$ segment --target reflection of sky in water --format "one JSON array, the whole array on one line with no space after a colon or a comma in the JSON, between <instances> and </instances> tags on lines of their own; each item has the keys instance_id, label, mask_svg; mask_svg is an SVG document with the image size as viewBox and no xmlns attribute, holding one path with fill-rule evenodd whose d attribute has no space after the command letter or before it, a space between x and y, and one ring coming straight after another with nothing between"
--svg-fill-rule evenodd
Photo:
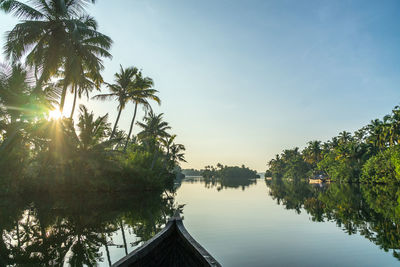
<instances>
[{"instance_id":1,"label":"reflection of sky in water","mask_svg":"<svg viewBox=\"0 0 400 267\"><path fill-rule=\"evenodd\" d=\"M120 259L125 256L125 251L123 247L123 240L121 230L119 230L114 233L111 235L113 245L109 246L109 250L111 262L114 263ZM136 242L137 240L136 236L135 235L132 230L128 227L124 227L126 237L126 241L128 245L128 253L129 253L135 249L136 247L131 246L130 244ZM107 259L105 247L103 246L100 251L102 253L103 257L103 262L99 262L99 266L109 266ZM107 237L107 241L110 242L110 237Z\"/></svg>"},{"instance_id":2,"label":"reflection of sky in water","mask_svg":"<svg viewBox=\"0 0 400 267\"><path fill-rule=\"evenodd\" d=\"M190 177L179 184L175 199L175 204L184 205L183 213L185 226L191 235L203 246L224 266L332 266L398 266L399 262L392 256L392 251L386 252L365 237L358 234L348 235L344 230L344 225L338 227L335 221L327 222L313 222L310 215L302 208L300 215L293 209L286 209L285 204L294 207L303 204L305 199L323 192L319 197L327 206L345 208L338 213L346 215L343 219L366 227L375 235L376 231L371 231L372 225L381 231L381 237L396 239L399 234L398 230L391 230L383 223L389 223L396 229L395 221L384 220L381 213L375 213L368 207L374 204L377 211L380 207L386 216L392 216L398 208L396 199L391 196L398 193L398 188L388 187L363 189L362 194L349 185L332 184L328 187L310 186L306 184L280 183L266 185L264 179L258 179L256 183L246 181L244 189L236 181L232 184L228 184L220 191L218 182L209 187L202 179ZM120 225L121 219L128 218L136 230L142 225L147 226L141 229L153 229L154 223L153 218L162 224L172 210L172 206L163 202L158 198L112 198L104 200L96 198L87 198L91 204L73 202L50 205L48 200L33 205L30 213L25 205L5 206L7 202L0 202L1 214L0 226L3 230L3 241L8 242L16 249L15 215L19 218L19 228L21 240L26 233L23 227L28 226L36 229L36 234L40 234L40 229L36 227L39 220L35 214L41 214L44 224L54 225L56 218L64 218L61 224L66 227L64 232L80 230L84 239L97 237L99 231L110 232L112 236L106 236L112 264L126 255ZM127 220L123 226L129 253L136 248L131 245L138 240ZM55 237L54 246L61 244L57 238L57 227L45 228L47 237ZM99 249L102 260L98 266L109 266L104 242ZM285 205L279 206L270 194L284 196ZM398 240L382 240L398 246ZM113 225L111 230L107 230L103 227L109 224ZM137 236L146 236L147 231L143 231ZM363 216L372 222L359 220ZM18 207L24 207L19 216ZM370 198L362 198L367 192ZM76 240L77 234L69 236ZM35 238L40 244L41 236ZM68 262L68 253L64 262Z\"/></svg>"},{"instance_id":3,"label":"reflection of sky in water","mask_svg":"<svg viewBox=\"0 0 400 267\"><path fill-rule=\"evenodd\" d=\"M186 204L184 210L185 226L194 238L201 244L224 266L264 266L268 264L274 266L398 266L398 262L392 255L381 250L372 242L357 234L351 236L342 231L334 222L317 223L312 221L309 215L304 211L299 215L293 210L287 210L268 195L269 190L263 181L259 179L257 185L252 185L245 190L237 189L226 189L218 192L215 188L207 189L201 182L193 183L187 183L183 182L177 193L176 201L180 204Z\"/></svg>"}]
</instances>

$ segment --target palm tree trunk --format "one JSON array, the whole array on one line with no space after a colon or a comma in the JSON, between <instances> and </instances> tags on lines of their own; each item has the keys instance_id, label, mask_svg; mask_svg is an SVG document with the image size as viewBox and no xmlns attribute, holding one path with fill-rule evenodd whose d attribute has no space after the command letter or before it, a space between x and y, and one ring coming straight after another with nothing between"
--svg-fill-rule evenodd
<instances>
[{"instance_id":1,"label":"palm tree trunk","mask_svg":"<svg viewBox=\"0 0 400 267\"><path fill-rule=\"evenodd\" d=\"M158 157L158 151L159 151L158 147L156 151L155 151L151 165L151 170L153 170L153 169Z\"/></svg>"},{"instance_id":2,"label":"palm tree trunk","mask_svg":"<svg viewBox=\"0 0 400 267\"><path fill-rule=\"evenodd\" d=\"M167 166L169 158L169 151L168 151L165 158L164 163L164 169L167 169Z\"/></svg>"},{"instance_id":3,"label":"palm tree trunk","mask_svg":"<svg viewBox=\"0 0 400 267\"><path fill-rule=\"evenodd\" d=\"M135 103L134 115L133 116L131 123L129 132L127 138L124 148L124 152L126 151L130 138L132 131L135 119L136 116L138 103Z\"/></svg>"},{"instance_id":4,"label":"palm tree trunk","mask_svg":"<svg viewBox=\"0 0 400 267\"><path fill-rule=\"evenodd\" d=\"M105 246L107 257L108 262L110 267L112 266L110 255L110 254L107 242L107 237L105 236L104 235L105 239Z\"/></svg>"},{"instance_id":5,"label":"palm tree trunk","mask_svg":"<svg viewBox=\"0 0 400 267\"><path fill-rule=\"evenodd\" d=\"M17 219L16 223L16 227L17 243L18 249L21 250L20 238L19 227L19 223Z\"/></svg>"},{"instance_id":6,"label":"palm tree trunk","mask_svg":"<svg viewBox=\"0 0 400 267\"><path fill-rule=\"evenodd\" d=\"M60 107L59 107L61 114L62 112L64 107L65 101L67 90L67 85L64 85L62 91L61 96Z\"/></svg>"},{"instance_id":7,"label":"palm tree trunk","mask_svg":"<svg viewBox=\"0 0 400 267\"><path fill-rule=\"evenodd\" d=\"M125 254L128 255L127 246L125 234L123 226L123 223L122 220L120 225L123 239L124 246L125 250Z\"/></svg>"},{"instance_id":8,"label":"palm tree trunk","mask_svg":"<svg viewBox=\"0 0 400 267\"><path fill-rule=\"evenodd\" d=\"M70 116L70 119L74 118L73 117L74 112L76 104L78 89L76 84L74 87L74 99L72 108Z\"/></svg>"},{"instance_id":9,"label":"palm tree trunk","mask_svg":"<svg viewBox=\"0 0 400 267\"><path fill-rule=\"evenodd\" d=\"M110 136L110 141L114 135L115 134L118 122L119 121L122 110L121 106L120 105L119 111L117 116L116 121L114 125L113 130Z\"/></svg>"}]
</instances>

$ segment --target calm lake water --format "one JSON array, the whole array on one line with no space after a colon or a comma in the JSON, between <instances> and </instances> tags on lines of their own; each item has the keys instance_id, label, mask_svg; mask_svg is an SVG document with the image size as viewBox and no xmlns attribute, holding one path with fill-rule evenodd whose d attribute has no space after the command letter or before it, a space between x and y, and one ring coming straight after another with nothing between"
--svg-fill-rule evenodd
<instances>
[{"instance_id":1,"label":"calm lake water","mask_svg":"<svg viewBox=\"0 0 400 267\"><path fill-rule=\"evenodd\" d=\"M400 191L398 187L380 186L372 188L347 184L311 185L286 181L267 181L263 179L240 181L234 179L221 182L214 182L192 177L187 178L177 185L177 191L161 197L149 195L103 196L91 195L43 199L39 196L28 196L24 199L0 199L0 230L2 234L0 245L0 266L13 265L48 266L91 265L108 266L134 249L138 244L150 238L161 229L177 207L182 209L185 226L193 237L202 245L224 266L400 266Z\"/></svg>"}]
</instances>

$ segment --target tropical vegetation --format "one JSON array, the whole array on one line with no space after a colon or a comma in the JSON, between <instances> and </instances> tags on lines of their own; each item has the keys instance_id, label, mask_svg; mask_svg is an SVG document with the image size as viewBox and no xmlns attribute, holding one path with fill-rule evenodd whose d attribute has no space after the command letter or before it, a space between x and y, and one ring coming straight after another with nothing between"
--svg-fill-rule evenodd
<instances>
[{"instance_id":1,"label":"tropical vegetation","mask_svg":"<svg viewBox=\"0 0 400 267\"><path fill-rule=\"evenodd\" d=\"M266 172L266 177L285 178L298 180L308 178L317 175L327 175L332 181L345 182L380 183L400 183L400 107L396 105L390 114L384 116L382 120L378 119L373 120L367 125L352 133L344 131L337 136L325 142L317 141L310 141L302 151L298 148L284 150L283 152L268 162L268 168Z\"/></svg>"},{"instance_id":2,"label":"tropical vegetation","mask_svg":"<svg viewBox=\"0 0 400 267\"><path fill-rule=\"evenodd\" d=\"M95 0L36 0L30 1L0 0L0 10L13 15L20 20L6 35L5 50L6 60L0 68L0 193L19 193L27 191L53 192L66 191L91 191L152 190L161 192L172 186L175 176L180 170L179 163L186 160L184 156L185 146L176 142L176 136L171 131L171 126L164 119L164 115L154 113L151 105L161 103L153 80L136 67L119 68L112 83L104 81L102 75L104 58L112 58L110 51L113 39L98 31L97 21L87 13L86 7L90 4L95 4ZM112 126L109 120L108 114L96 115L84 105L77 105L77 99L85 96L89 99L93 91L102 91L105 86L108 91L99 92L91 98L95 100L113 100L118 102L117 117ZM134 106L130 127L127 133L119 128L119 123L122 112L131 102ZM69 92L73 95L72 109L70 114L64 116L63 111L66 104L66 97ZM144 108L144 116L142 121L137 119L138 107ZM139 133L135 135L132 131L136 122ZM80 112L75 116L75 109Z\"/></svg>"}]
</instances>

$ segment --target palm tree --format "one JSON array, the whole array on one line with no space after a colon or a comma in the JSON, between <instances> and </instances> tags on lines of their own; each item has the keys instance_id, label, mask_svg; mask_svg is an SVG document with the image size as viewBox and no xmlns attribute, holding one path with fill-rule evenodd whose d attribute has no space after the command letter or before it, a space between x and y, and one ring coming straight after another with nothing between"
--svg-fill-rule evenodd
<instances>
[{"instance_id":1,"label":"palm tree","mask_svg":"<svg viewBox=\"0 0 400 267\"><path fill-rule=\"evenodd\" d=\"M8 144L14 143L18 136L22 138L22 134L27 135L26 131L21 130L26 129L32 119L37 119L42 118L49 109L52 108L56 100L59 96L57 87L55 87L51 84L46 85L41 93L34 93L33 91L34 85L32 79L33 75L25 68L20 64L15 64L11 66L5 65L0 66L0 135L2 139L8 141L1 144L3 149Z\"/></svg>"},{"instance_id":2,"label":"palm tree","mask_svg":"<svg viewBox=\"0 0 400 267\"><path fill-rule=\"evenodd\" d=\"M64 85L61 97L60 109L62 112L66 95L67 86L71 85L71 90L74 95L74 102L71 115L74 112L77 95L82 95L78 92L86 90L79 87L92 83L90 86L90 91L95 87L99 88L101 83L104 81L100 73L104 68L100 56L112 58L106 49L110 48L111 43L108 43L108 40L102 40L105 38L100 38L94 39L92 32L87 33L87 29L97 30L97 24L92 17L87 17L81 18L83 26L79 27L72 36L71 48L67 54L64 66Z\"/></svg>"},{"instance_id":3,"label":"palm tree","mask_svg":"<svg viewBox=\"0 0 400 267\"><path fill-rule=\"evenodd\" d=\"M73 66L77 66L74 62L78 57L83 62L86 68L92 71L98 71L102 68L100 57L112 57L108 52L111 45L112 41L108 36L102 34L97 31L97 24L94 19L86 15L84 6L88 3L94 3L96 0L31 0L31 6L20 1L10 0L0 0L0 9L8 13L12 13L22 21L15 26L11 31L7 33L5 49L6 56L14 62L26 55L26 63L35 69L35 76L37 80L37 90L39 91L43 82L48 81L62 66L66 70L71 70ZM60 109L63 109L67 87L67 82L61 96ZM40 71L40 78L37 77Z\"/></svg>"},{"instance_id":4,"label":"palm tree","mask_svg":"<svg viewBox=\"0 0 400 267\"><path fill-rule=\"evenodd\" d=\"M119 104L118 107L118 114L111 134L109 139L112 139L116 131L119 119L122 111L131 97L130 92L132 90L133 82L134 77L138 71L136 67L131 67L124 69L120 64L120 73L114 73L115 80L114 84L105 83L111 92L106 94L100 94L93 97L95 99L103 100L108 100L113 98L117 100Z\"/></svg>"},{"instance_id":5,"label":"palm tree","mask_svg":"<svg viewBox=\"0 0 400 267\"><path fill-rule=\"evenodd\" d=\"M179 164L179 162L186 162L183 151L184 152L186 150L184 145L180 144L173 144L171 148L171 151L170 155L171 159L171 163L175 166Z\"/></svg>"},{"instance_id":6,"label":"palm tree","mask_svg":"<svg viewBox=\"0 0 400 267\"><path fill-rule=\"evenodd\" d=\"M109 128L109 123L107 122L108 114L104 116L94 119L94 115L93 112L89 113L88 109L83 105L81 105L80 108L81 113L79 119L79 121L77 125L79 130L79 148L82 150L88 150L94 148L98 145L105 141L108 134Z\"/></svg>"},{"instance_id":7,"label":"palm tree","mask_svg":"<svg viewBox=\"0 0 400 267\"><path fill-rule=\"evenodd\" d=\"M29 96L31 92L31 88L29 84L28 72L23 68L21 64L17 64L10 66L3 65L0 71L0 103L4 108L4 112L8 114L9 122L13 123L20 119L24 112L24 108L27 104L29 100Z\"/></svg>"},{"instance_id":8,"label":"palm tree","mask_svg":"<svg viewBox=\"0 0 400 267\"><path fill-rule=\"evenodd\" d=\"M95 88L100 91L100 83L102 80L102 76L98 75L93 76L92 73L91 73L84 71L75 77L74 77L72 81L68 81L64 78L59 81L58 84L61 88L65 88L69 84L71 84L71 93L75 94L74 95L74 98L70 116L70 119L74 118L73 117L76 105L77 97L81 98L83 96L81 95L86 95L87 98L89 98L89 92L90 92ZM64 74L60 74L61 78L66 76Z\"/></svg>"},{"instance_id":9,"label":"palm tree","mask_svg":"<svg viewBox=\"0 0 400 267\"><path fill-rule=\"evenodd\" d=\"M314 165L320 161L322 157L321 142L316 140L314 141L312 141L308 142L308 146L302 152L306 161L307 162Z\"/></svg>"},{"instance_id":10,"label":"palm tree","mask_svg":"<svg viewBox=\"0 0 400 267\"><path fill-rule=\"evenodd\" d=\"M129 131L126 141L124 149L125 152L128 145L136 116L138 105L142 104L146 110L151 108L150 103L149 105L148 99L155 100L158 104L162 103L158 96L154 95L159 91L150 88L152 88L154 84L152 79L148 77L142 77L142 73L140 71L136 76L134 82L134 86L133 84L134 89L130 93L130 100L134 102L135 105L134 112Z\"/></svg>"},{"instance_id":11,"label":"palm tree","mask_svg":"<svg viewBox=\"0 0 400 267\"><path fill-rule=\"evenodd\" d=\"M174 134L170 136L166 136L165 138L161 139L161 142L165 149L166 149L165 162L164 167L167 168L167 165L170 159L170 155L171 149L174 144L174 141L177 135Z\"/></svg>"},{"instance_id":12,"label":"palm tree","mask_svg":"<svg viewBox=\"0 0 400 267\"><path fill-rule=\"evenodd\" d=\"M373 147L377 149L382 149L384 146L384 142L383 138L384 132L384 122L378 119L376 119L371 121L369 125L367 125L368 133L369 135L367 139L368 143L372 144Z\"/></svg>"},{"instance_id":13,"label":"palm tree","mask_svg":"<svg viewBox=\"0 0 400 267\"><path fill-rule=\"evenodd\" d=\"M154 153L153 160L151 165L151 169L153 169L155 163L158 156L159 148L159 144L163 138L169 137L171 135L167 131L171 128L167 122L163 121L163 113L157 115L151 110L148 115L143 118L144 122L138 122L137 125L143 129L138 134L139 139L141 139L143 143L147 144Z\"/></svg>"},{"instance_id":14,"label":"palm tree","mask_svg":"<svg viewBox=\"0 0 400 267\"><path fill-rule=\"evenodd\" d=\"M99 80L91 79L89 74L87 73L82 73L80 76L78 81L74 82L73 86L73 90L74 96L73 104L70 116L70 119L72 119L74 114L76 103L77 97L81 98L84 93L88 99L89 97L89 92L90 92L95 88L98 90L100 90L99 84Z\"/></svg>"},{"instance_id":15,"label":"palm tree","mask_svg":"<svg viewBox=\"0 0 400 267\"><path fill-rule=\"evenodd\" d=\"M351 133L346 131L342 131L343 132L339 133L339 136L338 137L339 143L344 144L348 143L348 142L352 141L352 137Z\"/></svg>"},{"instance_id":16,"label":"palm tree","mask_svg":"<svg viewBox=\"0 0 400 267\"><path fill-rule=\"evenodd\" d=\"M166 136L165 138L161 139L161 143L162 143L166 150L166 158L169 159L170 150L172 146L174 143L174 141L177 136L177 135L174 134L170 136Z\"/></svg>"},{"instance_id":17,"label":"palm tree","mask_svg":"<svg viewBox=\"0 0 400 267\"><path fill-rule=\"evenodd\" d=\"M161 113L157 115L152 111L151 111L143 118L144 122L137 122L137 125L143 129L138 133L138 137L142 140L152 140L158 142L163 138L168 137L171 135L166 132L171 129L171 128L168 123L168 122L163 121L163 113Z\"/></svg>"}]
</instances>

